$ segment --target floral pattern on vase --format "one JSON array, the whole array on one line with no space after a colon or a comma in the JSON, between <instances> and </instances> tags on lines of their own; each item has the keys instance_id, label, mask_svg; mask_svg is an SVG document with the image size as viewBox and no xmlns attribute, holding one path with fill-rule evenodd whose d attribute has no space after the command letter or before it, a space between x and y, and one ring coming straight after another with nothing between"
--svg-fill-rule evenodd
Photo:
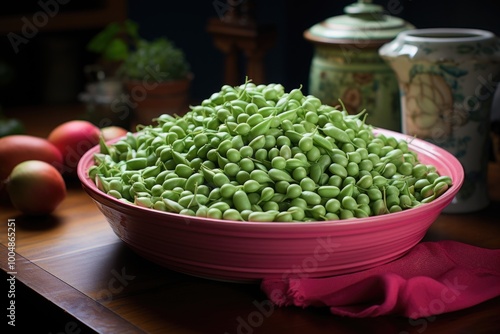
<instances>
[{"instance_id":1,"label":"floral pattern on vase","mask_svg":"<svg viewBox=\"0 0 500 334\"><path fill-rule=\"evenodd\" d=\"M412 77L410 82L401 84L404 92L402 101L403 107L406 111L406 122L403 124L405 133L422 138L432 138L438 136L449 136L452 130L449 120L452 114L453 100L451 91L442 76L436 74L426 73L421 73Z\"/></svg>"},{"instance_id":2,"label":"floral pattern on vase","mask_svg":"<svg viewBox=\"0 0 500 334\"><path fill-rule=\"evenodd\" d=\"M356 58L347 58L341 49L322 47L318 46L311 67L309 85L309 93L321 99L323 103L336 106L342 103L349 114L356 114L364 110L367 110L367 123L374 126L396 131L401 131L400 101L398 83L393 71L378 55L377 50L368 50L360 51Z\"/></svg>"}]
</instances>

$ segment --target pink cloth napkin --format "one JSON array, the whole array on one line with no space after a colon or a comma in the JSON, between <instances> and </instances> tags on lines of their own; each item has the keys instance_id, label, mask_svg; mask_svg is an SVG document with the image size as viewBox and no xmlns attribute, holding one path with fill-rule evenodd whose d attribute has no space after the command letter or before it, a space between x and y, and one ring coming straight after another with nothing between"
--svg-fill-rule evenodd
<instances>
[{"instance_id":1,"label":"pink cloth napkin","mask_svg":"<svg viewBox=\"0 0 500 334\"><path fill-rule=\"evenodd\" d=\"M302 307L313 306L327 306L333 314L360 318L391 314L396 314L415 319L466 308L500 295L500 249L485 249L453 241L441 241L437 242L423 242L417 245L404 256L390 263L360 272L326 278L266 279L262 281L261 288L274 303L280 306L293 305Z\"/></svg>"}]
</instances>

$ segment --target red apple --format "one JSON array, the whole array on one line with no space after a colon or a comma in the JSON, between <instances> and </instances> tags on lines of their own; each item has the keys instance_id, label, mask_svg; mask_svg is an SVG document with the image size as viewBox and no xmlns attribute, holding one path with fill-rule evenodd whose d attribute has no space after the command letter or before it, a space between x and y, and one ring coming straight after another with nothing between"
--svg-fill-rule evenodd
<instances>
[{"instance_id":1,"label":"red apple","mask_svg":"<svg viewBox=\"0 0 500 334\"><path fill-rule=\"evenodd\" d=\"M49 163L55 167L61 172L63 168L63 159L61 154L57 147L56 147L46 139L28 135L10 135L0 139L0 181L5 180L10 174L13 168L20 163L27 160L40 160Z\"/></svg>"},{"instance_id":2,"label":"red apple","mask_svg":"<svg viewBox=\"0 0 500 334\"><path fill-rule=\"evenodd\" d=\"M108 141L112 139L118 138L126 135L128 132L127 130L121 127L117 126L109 126L107 127L101 128L101 133L103 137L104 141Z\"/></svg>"},{"instance_id":3,"label":"red apple","mask_svg":"<svg viewBox=\"0 0 500 334\"><path fill-rule=\"evenodd\" d=\"M65 169L64 174L75 176L80 158L91 148L99 143L100 129L90 122L81 120L74 120L63 123L52 130L48 137L48 140L59 149L63 157L63 161Z\"/></svg>"},{"instance_id":4,"label":"red apple","mask_svg":"<svg viewBox=\"0 0 500 334\"><path fill-rule=\"evenodd\" d=\"M48 214L53 212L66 196L66 188L64 180L58 170L51 165L45 162L36 160L28 160L17 165L12 171L6 182L6 188L13 206L25 214L38 215Z\"/></svg>"}]
</instances>

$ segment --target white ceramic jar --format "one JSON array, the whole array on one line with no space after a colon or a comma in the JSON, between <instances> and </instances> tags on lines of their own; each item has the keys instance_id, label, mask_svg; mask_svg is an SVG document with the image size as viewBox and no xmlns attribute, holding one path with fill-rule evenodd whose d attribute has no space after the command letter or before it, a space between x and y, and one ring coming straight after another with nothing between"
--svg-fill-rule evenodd
<instances>
[{"instance_id":1,"label":"white ceramic jar","mask_svg":"<svg viewBox=\"0 0 500 334\"><path fill-rule=\"evenodd\" d=\"M487 171L488 153L487 146L489 131L491 107L500 72L500 41L493 33L484 30L451 28L410 30L400 33L396 39L380 48L379 53L395 72L399 83L401 99L402 125L403 133L427 140L446 149L457 157L464 167L465 179L461 190L445 212L470 212L485 208L489 203L487 191Z\"/></svg>"}]
</instances>

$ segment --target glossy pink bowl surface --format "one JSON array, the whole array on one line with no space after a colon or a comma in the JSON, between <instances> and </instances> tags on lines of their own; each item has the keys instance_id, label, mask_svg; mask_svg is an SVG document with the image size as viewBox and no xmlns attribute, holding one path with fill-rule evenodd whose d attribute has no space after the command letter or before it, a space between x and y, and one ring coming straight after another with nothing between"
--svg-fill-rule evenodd
<instances>
[{"instance_id":1,"label":"glossy pink bowl surface","mask_svg":"<svg viewBox=\"0 0 500 334\"><path fill-rule=\"evenodd\" d=\"M187 216L144 208L122 202L98 190L93 181L88 178L87 171L94 164L93 155L100 149L97 145L82 157L78 166L78 175L84 189L92 198L109 223L116 235L138 254L151 261L173 270L210 279L243 282L254 282L266 277L282 278L293 277L323 277L360 271L389 262L401 256L418 243L441 212L453 199L461 186L464 178L463 168L457 159L447 151L425 141L387 130L377 129L376 132L399 139L405 139L410 143L409 148L417 153L421 163L434 165L440 174L450 176L454 184L442 196L430 203L404 211L380 216L340 221L273 223L240 222Z\"/></svg>"}]
</instances>

